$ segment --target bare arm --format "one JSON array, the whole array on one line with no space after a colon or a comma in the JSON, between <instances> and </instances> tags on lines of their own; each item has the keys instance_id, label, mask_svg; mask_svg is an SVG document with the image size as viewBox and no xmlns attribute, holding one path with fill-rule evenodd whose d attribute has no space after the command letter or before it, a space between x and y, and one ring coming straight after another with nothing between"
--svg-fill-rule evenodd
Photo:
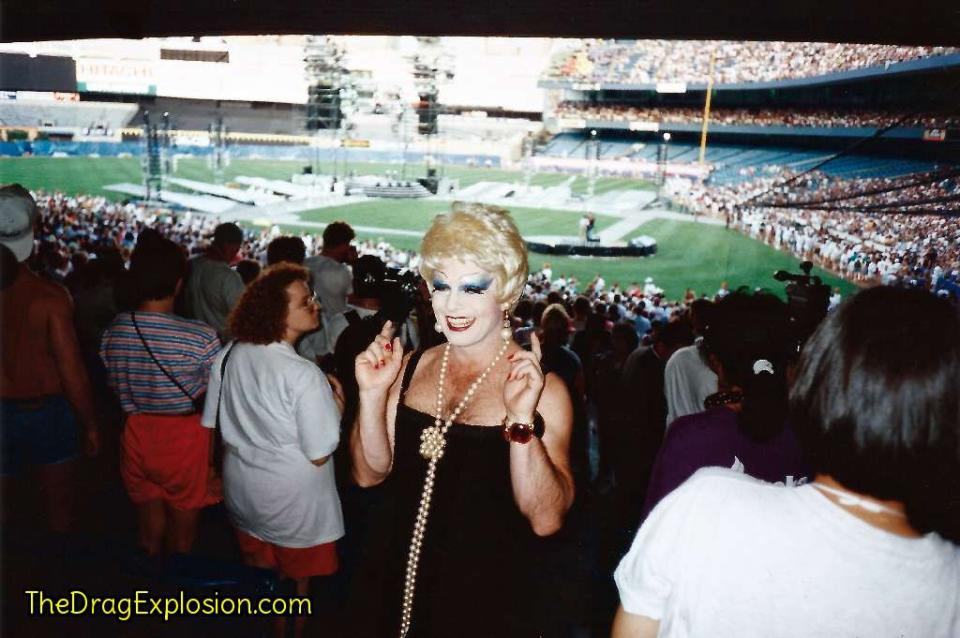
<instances>
[{"instance_id":1,"label":"bare arm","mask_svg":"<svg viewBox=\"0 0 960 638\"><path fill-rule=\"evenodd\" d=\"M359 404L350 442L354 478L360 487L369 487L381 483L389 473L393 463L393 436L397 405L402 377L401 373L405 360L399 338L390 339L393 329L389 320L370 346L355 359L355 370L359 391Z\"/></svg>"},{"instance_id":2,"label":"bare arm","mask_svg":"<svg viewBox=\"0 0 960 638\"><path fill-rule=\"evenodd\" d=\"M546 536L559 530L566 514L574 500L574 486L569 464L569 448L572 426L572 405L566 389L562 381L551 373L546 379L545 388L538 407L546 425L542 440L534 438L527 444L510 443L510 456L511 478L515 500L520 510L528 519L534 532L539 535Z\"/></svg>"},{"instance_id":3,"label":"bare arm","mask_svg":"<svg viewBox=\"0 0 960 638\"><path fill-rule=\"evenodd\" d=\"M76 412L85 430L85 436L87 453L92 455L97 453L99 446L99 430L97 425L96 414L90 383L82 358L73 323L72 306L69 298L58 299L50 304L50 309L48 329L51 348L61 383L68 400Z\"/></svg>"},{"instance_id":4,"label":"bare arm","mask_svg":"<svg viewBox=\"0 0 960 638\"><path fill-rule=\"evenodd\" d=\"M504 403L509 421L532 423L536 410L544 417L545 429L543 440L533 439L526 444L510 443L511 481L515 500L520 510L529 520L534 533L545 536L560 530L566 513L574 501L574 487L569 465L569 445L572 427L572 403L563 382L555 375L544 376L539 364L542 356L538 337L534 332L531 336L531 352L519 351L510 356L511 369L504 387Z\"/></svg>"},{"instance_id":5,"label":"bare arm","mask_svg":"<svg viewBox=\"0 0 960 638\"><path fill-rule=\"evenodd\" d=\"M660 621L644 616L629 613L624 610L622 606L619 606L614 620L612 631L611 638L656 638L659 631Z\"/></svg>"}]
</instances>

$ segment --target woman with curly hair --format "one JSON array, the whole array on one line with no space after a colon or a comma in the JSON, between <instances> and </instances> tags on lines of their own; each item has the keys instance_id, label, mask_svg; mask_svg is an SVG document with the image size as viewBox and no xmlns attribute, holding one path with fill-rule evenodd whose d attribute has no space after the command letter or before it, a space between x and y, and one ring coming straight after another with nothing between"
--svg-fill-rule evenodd
<instances>
[{"instance_id":1,"label":"woman with curly hair","mask_svg":"<svg viewBox=\"0 0 960 638\"><path fill-rule=\"evenodd\" d=\"M332 454L339 443L340 407L328 380L316 365L298 356L293 345L304 334L318 328L319 307L308 285L308 272L301 266L281 264L266 269L245 291L229 317L229 330L236 340L214 362L203 420L205 427L221 427L225 450L223 466L225 501L246 563L252 566L276 569L282 577L295 579L297 595L306 595L310 577L333 574L338 567L334 542L345 534L341 509L334 478ZM301 635L304 618L297 618L296 634ZM276 629L281 636L285 628L280 618Z\"/></svg>"}]
</instances>

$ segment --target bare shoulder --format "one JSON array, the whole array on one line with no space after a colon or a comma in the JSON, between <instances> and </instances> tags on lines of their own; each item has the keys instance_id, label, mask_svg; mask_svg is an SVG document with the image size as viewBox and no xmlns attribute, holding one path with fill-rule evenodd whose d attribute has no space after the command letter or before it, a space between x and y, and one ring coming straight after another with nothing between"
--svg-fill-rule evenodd
<instances>
[{"instance_id":1,"label":"bare shoulder","mask_svg":"<svg viewBox=\"0 0 960 638\"><path fill-rule=\"evenodd\" d=\"M557 400L570 400L569 393L563 380L555 372L548 372L545 376L545 382L542 397Z\"/></svg>"},{"instance_id":2,"label":"bare shoulder","mask_svg":"<svg viewBox=\"0 0 960 638\"><path fill-rule=\"evenodd\" d=\"M550 372L545 377L544 388L538 406L538 411L548 420L554 419L565 420L572 414L572 401L566 385L560 377L554 373Z\"/></svg>"}]
</instances>

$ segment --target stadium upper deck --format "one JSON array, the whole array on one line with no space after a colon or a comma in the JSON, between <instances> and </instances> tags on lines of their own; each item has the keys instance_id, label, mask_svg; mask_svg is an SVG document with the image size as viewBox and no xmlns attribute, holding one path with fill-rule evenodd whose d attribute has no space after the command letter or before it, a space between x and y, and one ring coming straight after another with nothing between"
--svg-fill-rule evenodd
<instances>
[{"instance_id":1,"label":"stadium upper deck","mask_svg":"<svg viewBox=\"0 0 960 638\"><path fill-rule=\"evenodd\" d=\"M713 73L716 84L738 86L835 76L842 73L870 69L889 70L892 65L943 57L960 64L960 49L951 47L923 47L805 42L768 42L669 40L583 40L556 56L539 85L544 88L643 88L665 83L678 83L686 85L706 85L711 75L711 58L714 65Z\"/></svg>"},{"instance_id":2,"label":"stadium upper deck","mask_svg":"<svg viewBox=\"0 0 960 638\"><path fill-rule=\"evenodd\" d=\"M710 111L711 124L768 127L778 126L839 128L856 127L880 128L898 124L904 127L935 129L960 127L960 113L920 113L902 110L819 108L738 108L720 107ZM645 121L666 124L680 124L701 123L703 116L703 107L645 107L622 104L596 104L568 101L558 105L554 114L560 118L579 118L591 121L612 123Z\"/></svg>"}]
</instances>

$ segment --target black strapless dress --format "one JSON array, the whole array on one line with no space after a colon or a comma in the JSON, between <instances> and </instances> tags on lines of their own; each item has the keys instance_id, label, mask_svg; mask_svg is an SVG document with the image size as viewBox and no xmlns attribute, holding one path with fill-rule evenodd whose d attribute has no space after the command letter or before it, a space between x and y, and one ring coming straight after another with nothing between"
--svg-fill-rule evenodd
<instances>
[{"instance_id":1,"label":"black strapless dress","mask_svg":"<svg viewBox=\"0 0 960 638\"><path fill-rule=\"evenodd\" d=\"M540 635L542 591L538 590L537 575L541 542L515 504L510 478L508 443L503 440L500 428L454 423L447 433L445 453L439 464L416 582L410 638L534 638ZM404 396L422 352L411 357L404 375L395 426L394 466L383 486L382 499L372 516L358 574L354 581L344 631L351 638L393 638L398 636L404 575L410 541L428 463L419 453L421 431L434 422L434 417L404 405Z\"/></svg>"}]
</instances>

